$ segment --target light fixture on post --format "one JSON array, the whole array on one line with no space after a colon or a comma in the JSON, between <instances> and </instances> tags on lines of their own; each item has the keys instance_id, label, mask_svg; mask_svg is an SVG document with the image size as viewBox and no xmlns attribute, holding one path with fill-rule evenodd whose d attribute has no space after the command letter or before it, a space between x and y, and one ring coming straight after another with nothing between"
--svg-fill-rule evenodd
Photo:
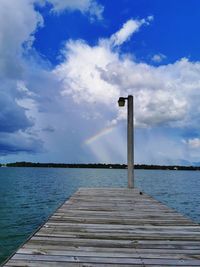
<instances>
[{"instance_id":1,"label":"light fixture on post","mask_svg":"<svg viewBox=\"0 0 200 267\"><path fill-rule=\"evenodd\" d=\"M125 106L125 100L129 101L128 102L127 109L127 148L128 174L128 188L133 188L134 186L134 125L133 118L134 104L133 97L134 96L130 95L126 98L122 97L119 98L118 103L119 107L121 107Z\"/></svg>"},{"instance_id":2,"label":"light fixture on post","mask_svg":"<svg viewBox=\"0 0 200 267\"><path fill-rule=\"evenodd\" d=\"M118 101L119 108L120 107L126 106L125 105L125 99L126 99L128 98L120 97Z\"/></svg>"}]
</instances>

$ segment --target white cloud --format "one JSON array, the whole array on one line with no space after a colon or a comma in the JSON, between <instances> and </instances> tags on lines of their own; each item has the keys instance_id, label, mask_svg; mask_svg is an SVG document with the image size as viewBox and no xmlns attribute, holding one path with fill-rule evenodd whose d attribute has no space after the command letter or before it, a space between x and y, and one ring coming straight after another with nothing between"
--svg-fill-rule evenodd
<instances>
[{"instance_id":1,"label":"white cloud","mask_svg":"<svg viewBox=\"0 0 200 267\"><path fill-rule=\"evenodd\" d=\"M27 115L27 109L20 105L20 103L26 96L31 98L35 96L26 86L26 81L28 84L28 78L26 74L31 65L23 56L31 51L31 47L34 40L34 35L38 28L39 27L43 26L43 18L34 8L34 1L30 0L21 0L17 1L13 0L8 1L2 0L0 2L0 81L1 79L0 98L0 154L19 153L23 152L32 153L42 149L42 142L39 136L32 137L31 130L34 126L35 118Z\"/></svg>"},{"instance_id":2,"label":"white cloud","mask_svg":"<svg viewBox=\"0 0 200 267\"><path fill-rule=\"evenodd\" d=\"M104 79L108 70L110 65L122 67L124 61L120 59L120 56L118 52L114 52L109 44L119 45L126 41L134 33L136 24L139 29L139 25L149 22L152 18L148 18L140 21L136 21L130 20L124 24L121 30L120 30L109 39L100 39L98 45L92 47L83 41L80 40L76 41L68 41L63 52L65 59L62 64L58 65L54 72L53 72L63 84L63 95L71 95L76 102L84 101L92 103L103 103L109 105L114 104L122 91L119 86L113 85L111 80Z\"/></svg>"},{"instance_id":3,"label":"white cloud","mask_svg":"<svg viewBox=\"0 0 200 267\"><path fill-rule=\"evenodd\" d=\"M59 13L64 11L67 10L71 11L78 10L82 13L85 14L89 14L91 17L99 19L102 19L102 14L104 9L102 5L98 4L95 0L47 0L45 1L51 3L53 7L52 10L54 12Z\"/></svg>"},{"instance_id":4,"label":"white cloud","mask_svg":"<svg viewBox=\"0 0 200 267\"><path fill-rule=\"evenodd\" d=\"M135 104L136 124L143 126L152 126L157 124L168 123L174 124L175 123L185 123L189 121L187 115L191 114L190 109L194 107L190 103L189 95L192 93L186 88L190 86L192 78L182 81L182 77L185 76L184 72L187 72L185 68L191 69L193 65L184 59L179 61L172 65L167 65L159 67L154 67L150 65L142 63L136 63L128 58L125 58L116 63L111 63L107 66L106 70L102 70L102 74L101 77L107 82L120 89L122 95L134 94L135 98ZM125 112L123 116L120 110L120 114L119 118L125 118ZM193 90L196 90L196 86L198 86L198 81Z\"/></svg>"},{"instance_id":5,"label":"white cloud","mask_svg":"<svg viewBox=\"0 0 200 267\"><path fill-rule=\"evenodd\" d=\"M38 27L43 26L43 19L39 13L34 10L33 1L22 0L18 1L10 0L11 1L2 0L0 3L0 76L1 84L0 93L1 97L0 102L1 102L0 109L1 114L0 119L0 132L5 132L12 133L21 130L25 131L25 130L33 125L32 120L26 116L25 109L19 106L16 99L23 97L22 95L27 94L27 90L22 92L22 86L24 77L24 73L27 67L23 55L24 52L28 50L34 39L34 34Z\"/></svg>"},{"instance_id":6,"label":"white cloud","mask_svg":"<svg viewBox=\"0 0 200 267\"><path fill-rule=\"evenodd\" d=\"M151 59L153 62L158 63L162 62L165 58L166 60L166 56L163 54L160 53L158 54L153 55L153 57Z\"/></svg>"},{"instance_id":7,"label":"white cloud","mask_svg":"<svg viewBox=\"0 0 200 267\"><path fill-rule=\"evenodd\" d=\"M115 46L119 46L123 44L125 42L129 40L134 33L138 31L140 27L144 24L147 24L147 26L152 19L153 21L153 17L151 16L150 16L146 18L148 19L136 20L131 19L124 23L122 27L119 31L112 35L110 39L111 45Z\"/></svg>"},{"instance_id":8,"label":"white cloud","mask_svg":"<svg viewBox=\"0 0 200 267\"><path fill-rule=\"evenodd\" d=\"M53 73L57 76L63 87L63 95L72 96L76 102L80 102L104 104L107 112L115 112L116 116L112 118L115 122L126 118L126 109L118 109L116 104L119 96L125 96L132 93L135 97L135 121L137 126L142 127L152 127L156 125L170 125L174 127L181 127L192 122L193 113L194 109L198 109L198 106L193 106L193 101L196 101L192 94L200 94L198 90L200 81L198 75L200 67L200 63L194 63L190 62L186 59L182 59L172 64L156 67L143 63L137 63L132 59L124 54L122 58L119 51L113 51L112 47L106 45L114 36L113 34L110 39L104 41L100 40L96 46L90 46L86 43L82 41L70 41L66 43L65 52L65 58L62 64L58 65ZM200 114L200 109L197 113Z\"/></svg>"},{"instance_id":9,"label":"white cloud","mask_svg":"<svg viewBox=\"0 0 200 267\"><path fill-rule=\"evenodd\" d=\"M110 62L114 62L118 60L118 55L113 53L109 50L101 46L91 47L85 43L81 41L71 41L66 44L66 49L65 53L66 59L62 64L58 66L54 72L63 83L63 95L72 95L76 103L83 101L91 103L95 102L109 104L114 102L115 98L119 96L119 90L114 86L103 79L102 79L100 70L105 69Z\"/></svg>"},{"instance_id":10,"label":"white cloud","mask_svg":"<svg viewBox=\"0 0 200 267\"><path fill-rule=\"evenodd\" d=\"M64 104L59 90L60 86L47 65L32 47L35 36L35 32L44 25L42 16L35 8L35 4L41 4L45 5L47 2L52 4L52 10L58 13L65 10L73 11L78 10L83 14L89 15L91 19L95 18L100 19L102 18L103 7L93 0L75 0L71 1L41 0L21 0L17 1L13 0L0 0L0 78L1 82L0 95L1 95L0 102L0 150L4 154L8 153L35 152L39 149L41 150L42 143L41 139L48 140L47 136L50 131L39 131L45 128L45 125L49 127L57 121L58 122L64 108ZM15 145L13 140L17 141ZM5 141L7 134L7 142Z\"/></svg>"},{"instance_id":11,"label":"white cloud","mask_svg":"<svg viewBox=\"0 0 200 267\"><path fill-rule=\"evenodd\" d=\"M18 76L22 75L23 69L24 68L22 59L23 45L25 43L30 45L34 39L34 35L33 35L37 28L43 24L43 19L41 15L37 12L34 9L32 1L28 0L22 0L18 1L12 0L1 0L0 3L0 62L0 66L1 76L12 78L18 78Z\"/></svg>"}]
</instances>

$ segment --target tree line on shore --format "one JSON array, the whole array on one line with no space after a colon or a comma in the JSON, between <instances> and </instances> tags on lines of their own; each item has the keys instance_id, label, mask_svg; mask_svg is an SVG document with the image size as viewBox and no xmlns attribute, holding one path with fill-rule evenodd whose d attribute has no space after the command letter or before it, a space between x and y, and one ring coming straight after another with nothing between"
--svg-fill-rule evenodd
<instances>
[{"instance_id":1,"label":"tree line on shore","mask_svg":"<svg viewBox=\"0 0 200 267\"><path fill-rule=\"evenodd\" d=\"M24 162L19 162L3 164L0 164L0 167L35 167L54 168L92 168L111 169L126 169L128 165L124 164L115 164L95 163L90 163L86 164L82 163L71 164L73 163L68 164L64 163L40 163L28 162L22 161ZM136 169L145 169L152 170L150 169L157 170L200 170L200 166L184 166L172 165L168 166L164 165L155 165L139 164L135 164L134 167Z\"/></svg>"}]
</instances>

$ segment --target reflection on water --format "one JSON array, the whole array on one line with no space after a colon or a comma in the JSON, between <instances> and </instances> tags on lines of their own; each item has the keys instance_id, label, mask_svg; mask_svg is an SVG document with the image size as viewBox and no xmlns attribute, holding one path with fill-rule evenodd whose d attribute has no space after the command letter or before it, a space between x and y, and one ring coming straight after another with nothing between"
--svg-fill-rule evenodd
<instances>
[{"instance_id":1,"label":"reflection on water","mask_svg":"<svg viewBox=\"0 0 200 267\"><path fill-rule=\"evenodd\" d=\"M127 181L126 170L102 169L64 169L42 168L0 168L0 262L10 255L38 226L42 224L57 207L80 187L127 187ZM183 171L135 170L135 185L158 200L163 202L182 213L188 216L197 222L200 222L200 195L199 191L200 185L200 172L196 171Z\"/></svg>"}]
</instances>

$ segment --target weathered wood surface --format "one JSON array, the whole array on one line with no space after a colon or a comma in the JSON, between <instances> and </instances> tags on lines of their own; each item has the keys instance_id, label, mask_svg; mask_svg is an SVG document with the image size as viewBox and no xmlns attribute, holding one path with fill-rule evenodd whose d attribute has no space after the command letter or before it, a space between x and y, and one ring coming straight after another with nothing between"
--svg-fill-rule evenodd
<instances>
[{"instance_id":1,"label":"weathered wood surface","mask_svg":"<svg viewBox=\"0 0 200 267\"><path fill-rule=\"evenodd\" d=\"M39 231L35 233L31 239L22 246L4 266L80 266L84 267L109 266L152 266L200 266L200 225L195 223L145 194L141 194L137 189L93 189L81 188L55 212Z\"/></svg>"}]
</instances>

